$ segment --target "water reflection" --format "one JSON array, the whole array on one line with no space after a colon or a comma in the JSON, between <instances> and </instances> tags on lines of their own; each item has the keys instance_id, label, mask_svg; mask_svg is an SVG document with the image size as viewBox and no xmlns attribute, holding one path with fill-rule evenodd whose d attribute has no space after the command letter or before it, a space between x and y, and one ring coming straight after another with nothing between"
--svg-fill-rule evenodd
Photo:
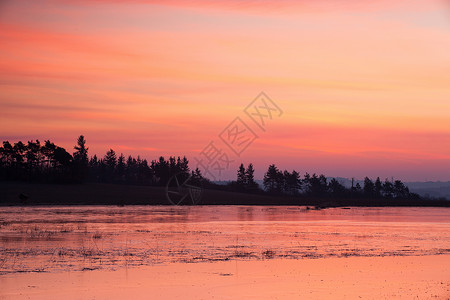
<instances>
[{"instance_id":1,"label":"water reflection","mask_svg":"<svg viewBox=\"0 0 450 300\"><path fill-rule=\"evenodd\" d=\"M2 274L16 272L46 272L68 270L107 269L143 265L239 259L260 259L283 258L302 259L323 257L415 255L450 254L450 208L365 208L309 210L304 207L215 206L182 207L164 206L144 206L122 207L103 206L85 207L0 207L0 270Z\"/></svg>"}]
</instances>

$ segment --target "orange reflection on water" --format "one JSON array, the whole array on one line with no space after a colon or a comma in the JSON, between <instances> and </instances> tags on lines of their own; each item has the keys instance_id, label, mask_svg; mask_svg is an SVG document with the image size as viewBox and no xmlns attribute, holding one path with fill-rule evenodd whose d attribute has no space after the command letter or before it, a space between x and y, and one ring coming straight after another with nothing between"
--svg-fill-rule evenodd
<instances>
[{"instance_id":1,"label":"orange reflection on water","mask_svg":"<svg viewBox=\"0 0 450 300\"><path fill-rule=\"evenodd\" d=\"M121 207L105 206L81 207L0 207L0 239L1 243L0 270L2 274L22 272L52 272L90 270L115 270L126 267L164 264L178 262L203 262L235 260L253 260L283 258L297 259L363 256L400 256L450 254L450 210L446 208L359 208L343 209L337 208L315 211L300 207L218 206L179 207L165 206L143 206Z\"/></svg>"}]
</instances>

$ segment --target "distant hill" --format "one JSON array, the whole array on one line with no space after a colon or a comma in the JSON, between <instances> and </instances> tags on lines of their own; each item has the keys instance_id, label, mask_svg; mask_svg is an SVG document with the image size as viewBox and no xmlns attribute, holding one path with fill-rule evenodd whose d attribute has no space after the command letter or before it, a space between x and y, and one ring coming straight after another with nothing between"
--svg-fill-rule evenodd
<instances>
[{"instance_id":1,"label":"distant hill","mask_svg":"<svg viewBox=\"0 0 450 300\"><path fill-rule=\"evenodd\" d=\"M436 182L410 182L404 183L409 187L410 191L418 194L422 196L425 196L437 198L442 197L450 199L450 182L442 182L438 181Z\"/></svg>"}]
</instances>

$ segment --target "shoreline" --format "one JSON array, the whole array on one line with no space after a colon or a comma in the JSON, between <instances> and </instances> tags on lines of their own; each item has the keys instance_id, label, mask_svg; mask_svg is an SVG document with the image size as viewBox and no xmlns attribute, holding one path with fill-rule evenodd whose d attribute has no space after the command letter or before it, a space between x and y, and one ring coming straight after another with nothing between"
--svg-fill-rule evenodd
<instances>
[{"instance_id":1,"label":"shoreline","mask_svg":"<svg viewBox=\"0 0 450 300\"><path fill-rule=\"evenodd\" d=\"M94 183L76 184L53 184L0 181L0 206L31 206L54 205L117 205L121 206L128 205L171 205L167 199L164 187ZM387 199L373 199L359 198L337 199L328 198L318 199L299 196L276 196L265 194L242 193L218 190L204 189L202 199L198 205L250 205L299 206L311 206L319 209L331 207L346 207L350 206L357 207L450 207L450 200L415 200Z\"/></svg>"}]
</instances>

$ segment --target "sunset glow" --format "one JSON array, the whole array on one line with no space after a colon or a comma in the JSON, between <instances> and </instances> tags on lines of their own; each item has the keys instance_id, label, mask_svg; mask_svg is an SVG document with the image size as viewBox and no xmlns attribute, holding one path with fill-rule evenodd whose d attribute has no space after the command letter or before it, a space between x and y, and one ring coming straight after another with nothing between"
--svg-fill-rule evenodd
<instances>
[{"instance_id":1,"label":"sunset glow","mask_svg":"<svg viewBox=\"0 0 450 300\"><path fill-rule=\"evenodd\" d=\"M239 115L259 136L239 157L230 155L235 162L220 179L234 179L238 163L254 162L258 180L272 162L280 168L343 177L393 177L405 180L450 180L450 5L445 1L335 1L328 0L310 1L118 1L110 0L88 1L15 1L0 2L0 139L12 142L49 139L71 152L80 133L86 137L90 155L103 156L109 148L126 155L139 155L150 160L169 155L186 155L194 168L194 158L212 140L219 142L218 134ZM266 132L260 131L242 111L263 90L283 111L283 115L268 122Z\"/></svg>"}]
</instances>

